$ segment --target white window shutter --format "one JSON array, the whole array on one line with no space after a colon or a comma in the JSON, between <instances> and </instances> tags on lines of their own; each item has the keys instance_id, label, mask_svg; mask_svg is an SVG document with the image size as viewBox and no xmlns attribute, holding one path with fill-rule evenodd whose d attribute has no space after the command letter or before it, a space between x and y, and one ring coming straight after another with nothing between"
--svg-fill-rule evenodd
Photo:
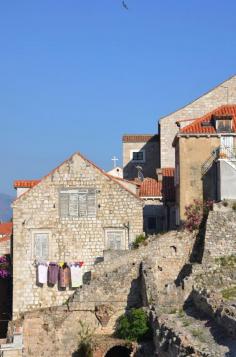
<instances>
[{"instance_id":1,"label":"white window shutter","mask_svg":"<svg viewBox=\"0 0 236 357\"><path fill-rule=\"evenodd\" d=\"M60 196L60 216L63 217L68 217L69 215L69 195L66 193L61 193Z\"/></svg>"},{"instance_id":2,"label":"white window shutter","mask_svg":"<svg viewBox=\"0 0 236 357\"><path fill-rule=\"evenodd\" d=\"M35 251L34 249L35 258L43 260L47 260L48 258L48 233L38 233L36 234L35 235Z\"/></svg>"},{"instance_id":3,"label":"white window shutter","mask_svg":"<svg viewBox=\"0 0 236 357\"><path fill-rule=\"evenodd\" d=\"M90 189L87 196L87 209L88 217L96 217L96 198L95 191L94 189Z\"/></svg>"}]
</instances>

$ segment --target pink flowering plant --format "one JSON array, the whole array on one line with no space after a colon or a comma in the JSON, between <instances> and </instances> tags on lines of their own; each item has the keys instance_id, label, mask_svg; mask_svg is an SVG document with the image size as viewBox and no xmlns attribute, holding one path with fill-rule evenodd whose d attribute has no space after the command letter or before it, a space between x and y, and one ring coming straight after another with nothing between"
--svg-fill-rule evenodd
<instances>
[{"instance_id":1,"label":"pink flowering plant","mask_svg":"<svg viewBox=\"0 0 236 357\"><path fill-rule=\"evenodd\" d=\"M10 264L8 258L5 256L1 256L0 259L0 279L6 279L10 277L11 276L10 271Z\"/></svg>"},{"instance_id":2,"label":"pink flowering plant","mask_svg":"<svg viewBox=\"0 0 236 357\"><path fill-rule=\"evenodd\" d=\"M207 217L210 210L212 210L213 204L214 202L209 200L209 201L202 202L201 200L197 200L195 199L191 205L185 206L185 212L186 220L184 226L185 228L191 232L192 232L199 229L201 224Z\"/></svg>"}]
</instances>

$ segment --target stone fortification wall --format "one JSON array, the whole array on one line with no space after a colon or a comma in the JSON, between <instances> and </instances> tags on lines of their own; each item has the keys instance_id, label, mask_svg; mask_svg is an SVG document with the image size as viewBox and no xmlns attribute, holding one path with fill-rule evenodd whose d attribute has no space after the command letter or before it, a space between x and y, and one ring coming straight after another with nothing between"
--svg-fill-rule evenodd
<instances>
[{"instance_id":1,"label":"stone fortification wall","mask_svg":"<svg viewBox=\"0 0 236 357\"><path fill-rule=\"evenodd\" d=\"M148 244L117 258L110 256L106 262L96 265L97 274L93 276L89 285L85 285L81 288L62 306L33 312L25 313L22 320L14 321L15 325L19 324L23 325L24 345L24 351L22 357L30 357L41 356L48 357L55 354L59 357L71 357L77 348L84 325L88 326L93 335L109 335L113 333L117 320L124 311L133 307L144 306L148 303L145 284L150 284L142 279L142 266L146 259L151 263L150 268L156 273L151 276L151 281L155 280L155 286L160 290L167 284L177 278L179 272L188 260L194 240L194 236L184 232L171 232L151 239Z\"/></svg>"},{"instance_id":2,"label":"stone fortification wall","mask_svg":"<svg viewBox=\"0 0 236 357\"><path fill-rule=\"evenodd\" d=\"M205 242L205 247L204 251L203 260L206 264L210 260L222 256L236 255L236 212L232 210L224 210L218 211L211 211L208 218L206 227Z\"/></svg>"}]
</instances>

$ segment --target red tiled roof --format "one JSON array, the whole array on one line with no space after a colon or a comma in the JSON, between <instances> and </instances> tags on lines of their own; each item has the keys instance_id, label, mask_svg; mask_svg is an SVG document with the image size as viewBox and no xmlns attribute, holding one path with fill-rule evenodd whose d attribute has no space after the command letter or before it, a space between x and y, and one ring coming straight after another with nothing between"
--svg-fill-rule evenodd
<instances>
[{"instance_id":1,"label":"red tiled roof","mask_svg":"<svg viewBox=\"0 0 236 357\"><path fill-rule=\"evenodd\" d=\"M197 119L192 123L188 125L180 130L180 133L199 134L212 134L216 133L216 132L212 118L213 115L220 116L224 116L228 115L232 116L233 123L232 127L234 134L236 131L236 105L222 105L222 106L214 110L200 118ZM202 126L203 121L204 122L211 122L210 126Z\"/></svg>"},{"instance_id":2,"label":"red tiled roof","mask_svg":"<svg viewBox=\"0 0 236 357\"><path fill-rule=\"evenodd\" d=\"M38 184L41 180L15 180L14 183L14 188L31 188Z\"/></svg>"},{"instance_id":3,"label":"red tiled roof","mask_svg":"<svg viewBox=\"0 0 236 357\"><path fill-rule=\"evenodd\" d=\"M159 137L158 135L144 134L132 134L128 135L123 135L122 141L125 142L143 142L154 141L158 141Z\"/></svg>"},{"instance_id":4,"label":"red tiled roof","mask_svg":"<svg viewBox=\"0 0 236 357\"><path fill-rule=\"evenodd\" d=\"M163 168L162 170L163 178L162 176L162 181L158 181L157 179L149 178L145 178L143 182L141 183L139 193L140 197L161 197L166 201L172 201L172 203L175 199L174 175L174 168Z\"/></svg>"},{"instance_id":5,"label":"red tiled roof","mask_svg":"<svg viewBox=\"0 0 236 357\"><path fill-rule=\"evenodd\" d=\"M157 181L156 179L150 178L145 178L142 183L140 187L139 195L142 197L159 197L163 195L161 193L162 189L162 182Z\"/></svg>"},{"instance_id":6,"label":"red tiled roof","mask_svg":"<svg viewBox=\"0 0 236 357\"><path fill-rule=\"evenodd\" d=\"M11 235L12 233L13 227L13 223L11 222L8 222L4 223L0 223L0 235Z\"/></svg>"}]
</instances>

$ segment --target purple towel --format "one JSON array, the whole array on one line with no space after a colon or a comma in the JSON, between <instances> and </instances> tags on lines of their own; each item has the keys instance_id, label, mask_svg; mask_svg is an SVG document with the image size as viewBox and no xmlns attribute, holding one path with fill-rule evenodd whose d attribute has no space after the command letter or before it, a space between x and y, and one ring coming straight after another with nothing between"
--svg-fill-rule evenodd
<instances>
[{"instance_id":1,"label":"purple towel","mask_svg":"<svg viewBox=\"0 0 236 357\"><path fill-rule=\"evenodd\" d=\"M54 285L58 282L59 268L59 266L55 263L50 263L48 267L48 283Z\"/></svg>"}]
</instances>

